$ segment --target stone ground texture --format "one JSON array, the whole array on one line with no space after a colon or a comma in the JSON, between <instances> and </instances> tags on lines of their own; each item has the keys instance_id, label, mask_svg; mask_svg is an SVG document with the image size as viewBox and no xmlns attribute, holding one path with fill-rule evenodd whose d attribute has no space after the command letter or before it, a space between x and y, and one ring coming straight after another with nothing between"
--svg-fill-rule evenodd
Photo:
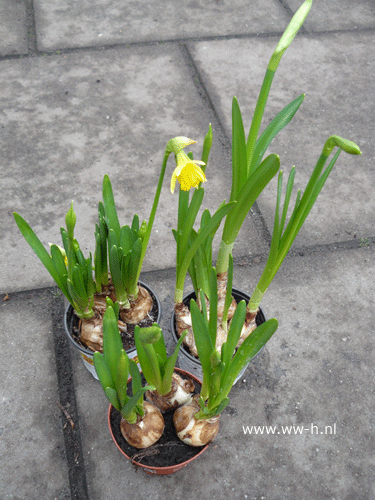
<instances>
[{"instance_id":1,"label":"stone ground texture","mask_svg":"<svg viewBox=\"0 0 375 500\"><path fill-rule=\"evenodd\" d=\"M11 213L23 214L44 243L59 242L59 229L72 200L78 217L76 233L85 253L93 252L94 229L104 173L112 179L121 223L128 223L135 212L148 219L166 141L183 134L199 141L193 150L197 156L210 122L215 135L210 162L207 168L206 206L213 211L230 192L231 99L237 95L247 130L268 59L301 0L285 0L160 2L105 0L0 0L0 136L1 164L0 239L2 262L0 277L1 307L1 364L0 441L1 461L0 498L6 500L74 499L111 500L148 498L186 500L200 498L268 500L375 500L374 339L375 221L374 124L375 2L371 0L315 0L304 27L282 59L273 84L263 124L302 92L306 98L294 119L273 142L269 151L279 154L285 175L296 164L296 188L303 189L326 139L334 133L355 141L363 151L360 158L342 153L317 202L262 303L267 316L279 319L278 331L232 390L230 406L222 414L220 433L208 451L182 471L167 477L153 477L137 471L121 456L111 440L107 425L107 402L102 390L65 339L62 322L65 303L50 277L21 236ZM170 163L142 275L159 296L163 310L162 321L169 349L173 347L169 325L173 303L175 249L171 231L176 222L176 196L169 193ZM236 286L250 294L264 268L274 212L276 183L272 180L250 212L234 248ZM243 426L277 426L275 434L244 434ZM305 428L301 436L276 433L289 424ZM336 434L325 433L325 427L335 424Z\"/></svg>"}]
</instances>

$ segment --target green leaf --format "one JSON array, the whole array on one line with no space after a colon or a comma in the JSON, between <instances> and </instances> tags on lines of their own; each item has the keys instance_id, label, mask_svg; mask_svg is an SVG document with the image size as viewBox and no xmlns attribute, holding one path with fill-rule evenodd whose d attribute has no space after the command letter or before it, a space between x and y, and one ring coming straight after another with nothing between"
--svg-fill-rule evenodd
<instances>
[{"instance_id":1,"label":"green leaf","mask_svg":"<svg viewBox=\"0 0 375 500\"><path fill-rule=\"evenodd\" d=\"M121 268L121 263L119 259L119 253L118 249L115 245L110 248L109 253L110 270L113 283L115 288L117 299L122 303L126 301L127 297L125 286L123 282Z\"/></svg>"},{"instance_id":2,"label":"green leaf","mask_svg":"<svg viewBox=\"0 0 375 500\"><path fill-rule=\"evenodd\" d=\"M22 234L26 240L50 274L56 283L59 288L64 292L64 282L59 275L56 270L51 257L27 222L17 213L13 213L16 222ZM67 298L69 299L69 295Z\"/></svg>"},{"instance_id":3,"label":"green leaf","mask_svg":"<svg viewBox=\"0 0 375 500\"><path fill-rule=\"evenodd\" d=\"M64 258L58 246L54 245L51 245L51 255L52 261L57 273L59 276L61 281L60 283L62 291L67 298L70 297L67 284L67 270Z\"/></svg>"},{"instance_id":4,"label":"green leaf","mask_svg":"<svg viewBox=\"0 0 375 500\"><path fill-rule=\"evenodd\" d=\"M280 112L277 115L266 128L257 141L252 158L249 173L253 172L259 165L268 147L276 135L291 121L304 99L305 95L302 94L290 103Z\"/></svg>"},{"instance_id":5,"label":"green leaf","mask_svg":"<svg viewBox=\"0 0 375 500\"><path fill-rule=\"evenodd\" d=\"M288 210L294 183L295 171L295 167L292 167L292 168L288 177L287 187L286 190L284 203L282 215L280 223L280 235L284 228Z\"/></svg>"},{"instance_id":6,"label":"green leaf","mask_svg":"<svg viewBox=\"0 0 375 500\"><path fill-rule=\"evenodd\" d=\"M112 186L108 175L105 175L103 179L103 203L106 217L108 224L109 229L113 229L119 239L120 235L120 226L117 214L113 193Z\"/></svg>"},{"instance_id":7,"label":"green leaf","mask_svg":"<svg viewBox=\"0 0 375 500\"><path fill-rule=\"evenodd\" d=\"M158 356L160 360L161 365L165 364L167 360L167 354L164 337L161 330L161 334L159 338L153 344L155 351ZM157 326L158 327L157 323L154 323L153 326Z\"/></svg>"},{"instance_id":8,"label":"green leaf","mask_svg":"<svg viewBox=\"0 0 375 500\"><path fill-rule=\"evenodd\" d=\"M133 217L132 224L131 228L133 232L138 233L140 228L139 221L139 217L136 213Z\"/></svg>"},{"instance_id":9,"label":"green leaf","mask_svg":"<svg viewBox=\"0 0 375 500\"><path fill-rule=\"evenodd\" d=\"M229 309L232 302L232 296L233 274L233 257L230 253L229 258L228 275L227 282L225 299L223 312L223 316L222 323L224 329L224 322L225 324L225 328L226 330L226 326L228 314Z\"/></svg>"},{"instance_id":10,"label":"green leaf","mask_svg":"<svg viewBox=\"0 0 375 500\"><path fill-rule=\"evenodd\" d=\"M192 299L190 302L190 310L192 321L193 332L196 345L202 367L203 377L203 382L209 388L211 377L211 364L210 360L211 354L215 347L212 342L208 329L202 317L202 314L196 302Z\"/></svg>"},{"instance_id":11,"label":"green leaf","mask_svg":"<svg viewBox=\"0 0 375 500\"><path fill-rule=\"evenodd\" d=\"M134 335L135 343L137 351L138 359L144 376L148 383L154 385L159 390L161 383L161 376L159 362L155 351L152 346L146 343L142 342L141 337L141 329L137 324L134 330Z\"/></svg>"},{"instance_id":12,"label":"green leaf","mask_svg":"<svg viewBox=\"0 0 375 500\"><path fill-rule=\"evenodd\" d=\"M120 402L121 408L125 404L128 399L127 392L127 383L129 376L129 359L124 349L122 349L119 357L117 369L116 380L116 387L118 398Z\"/></svg>"},{"instance_id":13,"label":"green leaf","mask_svg":"<svg viewBox=\"0 0 375 500\"><path fill-rule=\"evenodd\" d=\"M203 290L200 290L199 295L201 312L201 316L203 323L204 321L205 328L209 333L209 318L207 308L206 299L205 294Z\"/></svg>"},{"instance_id":14,"label":"green leaf","mask_svg":"<svg viewBox=\"0 0 375 500\"><path fill-rule=\"evenodd\" d=\"M131 284L129 292L131 294L135 294L137 287L137 282L138 270L140 263L141 256L142 250L142 241L140 237L135 242L132 248L131 253L129 267L129 275L128 280Z\"/></svg>"},{"instance_id":15,"label":"green leaf","mask_svg":"<svg viewBox=\"0 0 375 500\"><path fill-rule=\"evenodd\" d=\"M108 386L115 390L116 387L112 377L111 373L107 364L104 359L103 355L99 352L95 352L93 356L94 364L99 380L102 385L104 392Z\"/></svg>"},{"instance_id":16,"label":"green leaf","mask_svg":"<svg viewBox=\"0 0 375 500\"><path fill-rule=\"evenodd\" d=\"M75 265L72 271L72 284L74 288L76 294L84 304L88 304L89 301L87 293L87 289L85 285L85 277L80 267Z\"/></svg>"},{"instance_id":17,"label":"green leaf","mask_svg":"<svg viewBox=\"0 0 375 500\"><path fill-rule=\"evenodd\" d=\"M247 165L246 142L241 112L236 97L233 97L232 104L232 187L230 201L235 201L248 176Z\"/></svg>"},{"instance_id":18,"label":"green leaf","mask_svg":"<svg viewBox=\"0 0 375 500\"><path fill-rule=\"evenodd\" d=\"M224 352L221 359L226 368L224 370L224 374L223 379L230 368L231 362L233 356L240 337L242 328L244 324L246 313L246 302L243 300L238 303L236 310L232 319L226 341L223 346L225 345Z\"/></svg>"},{"instance_id":19,"label":"green leaf","mask_svg":"<svg viewBox=\"0 0 375 500\"><path fill-rule=\"evenodd\" d=\"M154 386L144 386L131 397L127 402L120 410L121 413L125 420L127 420L131 423L135 423L136 417L135 415L132 415L139 403L139 401L148 390L154 390Z\"/></svg>"},{"instance_id":20,"label":"green leaf","mask_svg":"<svg viewBox=\"0 0 375 500\"><path fill-rule=\"evenodd\" d=\"M219 405L209 411L209 416L205 418L212 418L218 415L220 415L227 405L229 404L230 400L230 399L226 397L221 401ZM196 418L198 417L197 415Z\"/></svg>"},{"instance_id":21,"label":"green leaf","mask_svg":"<svg viewBox=\"0 0 375 500\"><path fill-rule=\"evenodd\" d=\"M213 139L212 128L211 124L209 124L209 129L206 135L204 140L202 152L201 161L205 163L206 164L201 166L203 172L205 172L207 165Z\"/></svg>"},{"instance_id":22,"label":"green leaf","mask_svg":"<svg viewBox=\"0 0 375 500\"><path fill-rule=\"evenodd\" d=\"M120 233L119 244L120 246L123 250L123 254L126 255L131 249L135 240L133 233L133 232L129 226L126 225L121 228Z\"/></svg>"},{"instance_id":23,"label":"green leaf","mask_svg":"<svg viewBox=\"0 0 375 500\"><path fill-rule=\"evenodd\" d=\"M142 381L140 372L137 364L134 360L130 360L129 364L130 372L132 380L132 394L135 394L142 389ZM139 406L143 406L143 397L141 397L138 402Z\"/></svg>"},{"instance_id":24,"label":"green leaf","mask_svg":"<svg viewBox=\"0 0 375 500\"><path fill-rule=\"evenodd\" d=\"M221 386L220 399L227 396L240 372L268 341L277 329L278 323L276 319L270 319L259 326L246 338L237 351L230 363L230 367L227 373L227 375Z\"/></svg>"},{"instance_id":25,"label":"green leaf","mask_svg":"<svg viewBox=\"0 0 375 500\"><path fill-rule=\"evenodd\" d=\"M181 334L181 335L177 343L173 353L166 361L164 364L164 372L161 385L161 395L167 394L171 389L172 377L177 359L180 348L184 339L187 334L187 330Z\"/></svg>"},{"instance_id":26,"label":"green leaf","mask_svg":"<svg viewBox=\"0 0 375 500\"><path fill-rule=\"evenodd\" d=\"M255 201L264 188L275 175L279 169L280 164L280 160L278 156L273 153L266 158L247 180L237 197L237 202L233 209L227 215L224 226L222 240L228 245L234 242L248 212ZM217 271L224 272L226 270L217 269Z\"/></svg>"},{"instance_id":27,"label":"green leaf","mask_svg":"<svg viewBox=\"0 0 375 500\"><path fill-rule=\"evenodd\" d=\"M184 254L188 246L188 241L194 224L196 219L197 214L202 203L204 195L204 188L200 188L195 190L187 212L185 218L181 237L179 241L181 254Z\"/></svg>"},{"instance_id":28,"label":"green leaf","mask_svg":"<svg viewBox=\"0 0 375 500\"><path fill-rule=\"evenodd\" d=\"M62 238L63 247L65 251L66 255L68 255L68 238L66 230L62 227L60 229L61 238Z\"/></svg>"},{"instance_id":29,"label":"green leaf","mask_svg":"<svg viewBox=\"0 0 375 500\"><path fill-rule=\"evenodd\" d=\"M120 356L123 349L122 341L118 327L118 319L115 315L114 311L112 307L108 307L103 318L103 353L104 359L110 371L113 380L117 380L117 369Z\"/></svg>"},{"instance_id":30,"label":"green leaf","mask_svg":"<svg viewBox=\"0 0 375 500\"><path fill-rule=\"evenodd\" d=\"M217 326L218 326L217 322L218 314L218 300L217 277L216 272L214 268L211 268L209 279L209 284L210 294L209 298L210 302L210 310L209 321L208 325L210 338L213 346L216 346Z\"/></svg>"},{"instance_id":31,"label":"green leaf","mask_svg":"<svg viewBox=\"0 0 375 500\"><path fill-rule=\"evenodd\" d=\"M211 354L210 358L211 370L210 376L209 393L210 396L208 402L209 407L212 399L220 392L221 374L221 365L220 367L221 361L220 354L215 348Z\"/></svg>"},{"instance_id":32,"label":"green leaf","mask_svg":"<svg viewBox=\"0 0 375 500\"><path fill-rule=\"evenodd\" d=\"M115 245L117 249L120 245L120 239L112 228L111 227L108 231L108 249L111 249Z\"/></svg>"},{"instance_id":33,"label":"green leaf","mask_svg":"<svg viewBox=\"0 0 375 500\"><path fill-rule=\"evenodd\" d=\"M120 403L118 399L116 390L110 387L106 387L104 390L105 393L108 399L113 406L120 411L121 409L121 407Z\"/></svg>"},{"instance_id":34,"label":"green leaf","mask_svg":"<svg viewBox=\"0 0 375 500\"><path fill-rule=\"evenodd\" d=\"M221 205L204 228L200 230L194 242L187 251L183 258L182 262L178 270L179 274L179 278L181 281L185 278L188 267L192 258L199 247L206 238L218 225L221 221L233 208L235 206L235 202L224 205Z\"/></svg>"}]
</instances>

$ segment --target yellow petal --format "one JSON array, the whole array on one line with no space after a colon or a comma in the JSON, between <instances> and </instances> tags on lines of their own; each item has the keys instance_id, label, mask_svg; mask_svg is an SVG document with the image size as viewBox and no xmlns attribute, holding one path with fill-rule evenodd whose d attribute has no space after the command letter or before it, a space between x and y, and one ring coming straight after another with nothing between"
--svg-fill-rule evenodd
<instances>
[{"instance_id":1,"label":"yellow petal","mask_svg":"<svg viewBox=\"0 0 375 500\"><path fill-rule=\"evenodd\" d=\"M180 183L182 190L187 191L193 187L197 187L201 182L206 182L206 177L201 168L196 165L191 161L185 165L181 172L179 176L177 177Z\"/></svg>"},{"instance_id":2,"label":"yellow petal","mask_svg":"<svg viewBox=\"0 0 375 500\"><path fill-rule=\"evenodd\" d=\"M172 175L171 179L171 183L170 187L172 195L174 192L175 186L177 177L176 172L177 169L175 169Z\"/></svg>"}]
</instances>

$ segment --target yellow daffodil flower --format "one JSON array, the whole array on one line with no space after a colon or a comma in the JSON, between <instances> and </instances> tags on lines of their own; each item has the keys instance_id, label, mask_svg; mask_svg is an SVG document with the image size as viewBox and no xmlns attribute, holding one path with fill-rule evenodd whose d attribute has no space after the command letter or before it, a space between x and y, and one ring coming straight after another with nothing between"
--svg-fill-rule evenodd
<instances>
[{"instance_id":1,"label":"yellow daffodil flower","mask_svg":"<svg viewBox=\"0 0 375 500\"><path fill-rule=\"evenodd\" d=\"M205 165L205 163L197 160L192 160L188 157L186 153L181 150L176 154L176 160L177 166L172 175L171 182L171 192L173 193L175 188L176 178L179 182L183 191L189 191L193 187L198 187L201 182L205 182L206 178L204 172L198 165Z\"/></svg>"}]
</instances>

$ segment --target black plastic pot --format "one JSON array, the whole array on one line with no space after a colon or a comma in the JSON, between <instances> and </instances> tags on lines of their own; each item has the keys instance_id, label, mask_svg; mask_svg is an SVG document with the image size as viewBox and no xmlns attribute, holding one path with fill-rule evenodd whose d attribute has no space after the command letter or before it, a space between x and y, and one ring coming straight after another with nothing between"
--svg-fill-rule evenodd
<instances>
[{"instance_id":1,"label":"black plastic pot","mask_svg":"<svg viewBox=\"0 0 375 500\"><path fill-rule=\"evenodd\" d=\"M200 380L202 380L203 376L201 364L198 358L192 355L189 350L188 347L183 344L179 352L178 361L179 367L193 374ZM247 303L250 299L250 296L244 292L233 287L232 294L237 303L244 299ZM171 322L171 329L174 340L177 344L179 338L177 333L175 316L175 312L173 311ZM266 321L266 317L263 309L259 307L259 311L256 317L256 322L258 326ZM189 308L190 300L196 298L195 292L192 292L183 298L183 303ZM246 365L241 371L236 380L235 383L242 377L248 365ZM259 352L261 352L262 348Z\"/></svg>"},{"instance_id":2,"label":"black plastic pot","mask_svg":"<svg viewBox=\"0 0 375 500\"><path fill-rule=\"evenodd\" d=\"M98 377L94 366L93 357L94 351L86 347L75 338L74 331L78 322L78 319L71 304L67 306L64 316L64 326L68 339L81 356L84 364L88 371L98 380ZM157 315L156 322L160 324L161 314L161 304L156 294L149 286L142 282L138 283L149 292L153 300ZM126 350L127 354L130 359L135 359L137 354L135 346L132 348Z\"/></svg>"}]
</instances>

